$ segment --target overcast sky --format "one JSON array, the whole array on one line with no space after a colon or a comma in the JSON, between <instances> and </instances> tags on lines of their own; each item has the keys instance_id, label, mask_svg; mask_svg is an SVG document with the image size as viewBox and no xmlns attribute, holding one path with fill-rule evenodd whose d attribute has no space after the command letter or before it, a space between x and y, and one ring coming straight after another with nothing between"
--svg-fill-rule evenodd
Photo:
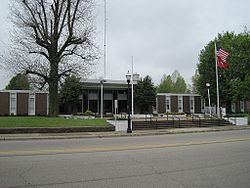
<instances>
[{"instance_id":1,"label":"overcast sky","mask_svg":"<svg viewBox=\"0 0 250 188\"><path fill-rule=\"evenodd\" d=\"M107 0L107 77L111 79L125 79L125 75L128 69L131 69L131 56L134 56L134 70L143 76L150 75L155 84L159 84L163 74L171 74L174 70L178 70L188 83L191 83L191 78L195 71L197 66L199 52L209 41L214 39L218 33L229 31L242 32L245 26L250 27L250 0ZM4 49L4 43L8 42L8 34L9 26L7 18L8 14L8 6L9 0L1 0L0 15L0 50ZM103 0L97 0L97 41L102 51L103 49ZM0 89L4 88L11 76L4 71L0 71ZM96 72L90 78L97 78L103 75L103 59L100 59Z\"/></svg>"}]
</instances>

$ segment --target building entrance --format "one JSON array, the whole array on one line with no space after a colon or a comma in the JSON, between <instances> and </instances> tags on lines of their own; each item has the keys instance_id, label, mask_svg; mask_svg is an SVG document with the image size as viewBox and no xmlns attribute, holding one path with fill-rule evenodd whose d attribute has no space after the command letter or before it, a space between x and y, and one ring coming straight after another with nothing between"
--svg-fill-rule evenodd
<instances>
[{"instance_id":1,"label":"building entrance","mask_svg":"<svg viewBox=\"0 0 250 188\"><path fill-rule=\"evenodd\" d=\"M112 113L112 109L113 103L112 105L112 100L105 100L104 103L104 113Z\"/></svg>"}]
</instances>

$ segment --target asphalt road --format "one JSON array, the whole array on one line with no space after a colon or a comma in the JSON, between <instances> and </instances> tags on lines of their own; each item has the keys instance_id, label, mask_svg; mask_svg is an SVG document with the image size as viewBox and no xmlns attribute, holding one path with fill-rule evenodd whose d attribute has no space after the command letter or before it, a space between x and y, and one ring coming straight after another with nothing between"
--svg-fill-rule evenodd
<instances>
[{"instance_id":1,"label":"asphalt road","mask_svg":"<svg viewBox=\"0 0 250 188\"><path fill-rule=\"evenodd\" d=\"M130 137L81 139L18 141L0 141L0 187L6 188L13 187L36 187L40 188L49 187L61 187L65 188L74 187L102 187L106 188L121 187L186 187L214 187L218 188L223 187L250 187L250 130L239 130L237 131L230 131L206 133L186 134L152 136Z\"/></svg>"}]
</instances>

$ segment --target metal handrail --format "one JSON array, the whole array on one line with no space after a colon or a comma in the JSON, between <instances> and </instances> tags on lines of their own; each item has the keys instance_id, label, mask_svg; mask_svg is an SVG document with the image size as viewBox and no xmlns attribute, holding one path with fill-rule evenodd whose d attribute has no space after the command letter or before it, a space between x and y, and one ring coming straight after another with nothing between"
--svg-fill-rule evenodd
<instances>
[{"instance_id":1,"label":"metal handrail","mask_svg":"<svg viewBox=\"0 0 250 188\"><path fill-rule=\"evenodd\" d=\"M178 117L175 115L173 115L173 124L175 124L174 118L175 120L175 117L178 121L179 129L180 127L180 117Z\"/></svg>"},{"instance_id":2,"label":"metal handrail","mask_svg":"<svg viewBox=\"0 0 250 188\"><path fill-rule=\"evenodd\" d=\"M198 119L198 125L200 128L201 124L201 120L200 116L192 114L192 120L193 122L196 116Z\"/></svg>"},{"instance_id":3,"label":"metal handrail","mask_svg":"<svg viewBox=\"0 0 250 188\"><path fill-rule=\"evenodd\" d=\"M149 126L154 125L157 130L157 117L151 117L151 115L148 119L146 115L146 118L145 119L144 117L144 121L146 122L150 122L148 123L151 125ZM149 121L148 120L149 118Z\"/></svg>"}]
</instances>

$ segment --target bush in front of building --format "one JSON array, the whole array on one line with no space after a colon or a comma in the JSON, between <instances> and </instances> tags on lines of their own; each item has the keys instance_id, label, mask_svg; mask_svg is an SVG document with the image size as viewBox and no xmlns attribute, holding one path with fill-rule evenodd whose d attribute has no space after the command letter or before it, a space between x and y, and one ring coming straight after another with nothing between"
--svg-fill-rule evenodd
<instances>
[{"instance_id":1,"label":"bush in front of building","mask_svg":"<svg viewBox=\"0 0 250 188\"><path fill-rule=\"evenodd\" d=\"M168 115L187 115L183 112L166 112L163 114Z\"/></svg>"},{"instance_id":2,"label":"bush in front of building","mask_svg":"<svg viewBox=\"0 0 250 188\"><path fill-rule=\"evenodd\" d=\"M77 115L82 116L95 116L95 115L92 111L88 109L89 110L87 110L83 113L77 113Z\"/></svg>"},{"instance_id":3,"label":"bush in front of building","mask_svg":"<svg viewBox=\"0 0 250 188\"><path fill-rule=\"evenodd\" d=\"M88 116L94 116L94 113L90 110L89 109L85 111L83 115Z\"/></svg>"}]
</instances>

